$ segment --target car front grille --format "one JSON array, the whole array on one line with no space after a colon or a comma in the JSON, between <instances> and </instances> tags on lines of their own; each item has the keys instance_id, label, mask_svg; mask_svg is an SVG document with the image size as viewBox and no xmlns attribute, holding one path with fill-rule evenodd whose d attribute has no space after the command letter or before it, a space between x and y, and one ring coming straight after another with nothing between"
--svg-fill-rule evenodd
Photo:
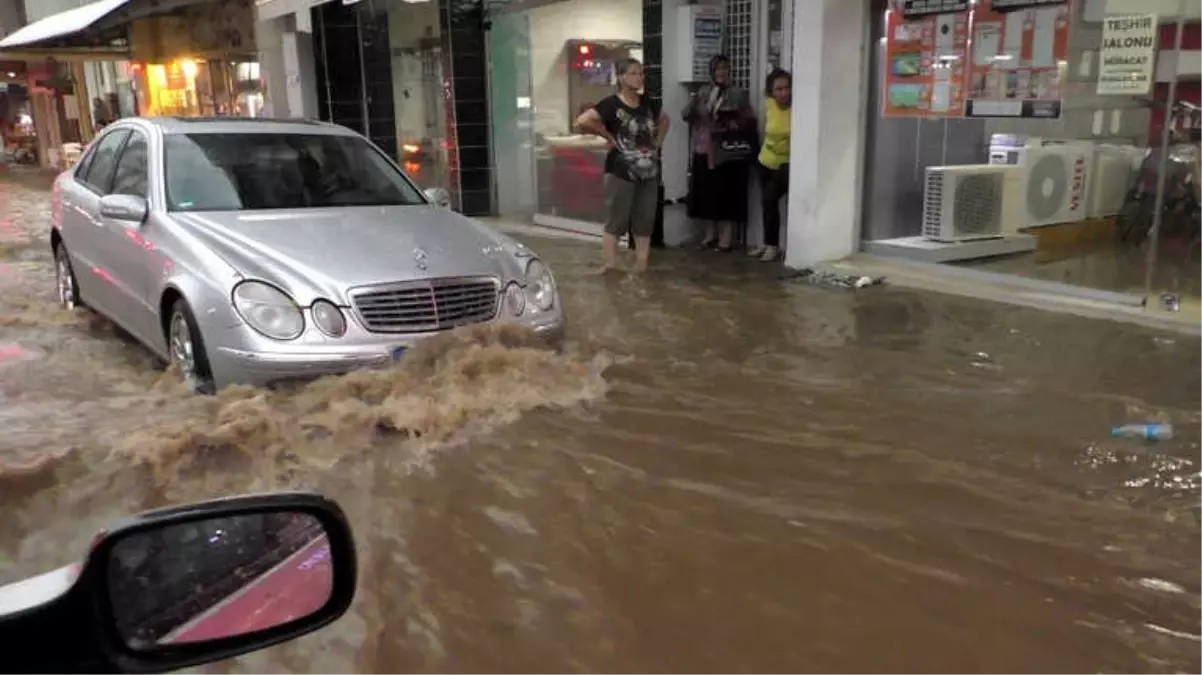
<instances>
[{"instance_id":1,"label":"car front grille","mask_svg":"<svg viewBox=\"0 0 1202 675\"><path fill-rule=\"evenodd\" d=\"M438 331L491 320L498 312L500 284L498 279L491 277L467 277L463 278L446 278L394 283L354 290L351 294L352 303L359 318L368 331L382 333L408 333Z\"/></svg>"}]
</instances>

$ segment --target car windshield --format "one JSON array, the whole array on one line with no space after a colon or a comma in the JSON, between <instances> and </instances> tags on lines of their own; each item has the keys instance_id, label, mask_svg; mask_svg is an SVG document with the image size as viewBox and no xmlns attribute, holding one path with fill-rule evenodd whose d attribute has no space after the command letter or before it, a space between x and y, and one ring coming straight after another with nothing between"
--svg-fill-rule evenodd
<instances>
[{"instance_id":1,"label":"car windshield","mask_svg":"<svg viewBox=\"0 0 1202 675\"><path fill-rule=\"evenodd\" d=\"M291 133L194 133L167 135L165 142L166 198L171 211L234 211L353 206L415 205L426 203L418 189L409 181L377 150L363 139L355 136Z\"/></svg>"}]
</instances>

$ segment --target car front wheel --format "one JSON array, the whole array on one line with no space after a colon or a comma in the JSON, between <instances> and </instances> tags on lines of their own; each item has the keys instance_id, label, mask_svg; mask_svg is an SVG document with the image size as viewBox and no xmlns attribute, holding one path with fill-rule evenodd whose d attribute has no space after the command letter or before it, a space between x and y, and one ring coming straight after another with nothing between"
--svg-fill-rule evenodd
<instances>
[{"instance_id":1,"label":"car front wheel","mask_svg":"<svg viewBox=\"0 0 1202 675\"><path fill-rule=\"evenodd\" d=\"M78 282L73 270L67 250L63 244L59 243L54 249L54 254L58 299L61 307L69 311L83 305L79 292Z\"/></svg>"},{"instance_id":2,"label":"car front wheel","mask_svg":"<svg viewBox=\"0 0 1202 675\"><path fill-rule=\"evenodd\" d=\"M203 340L194 317L188 305L182 298L174 302L168 324L167 339L171 365L178 368L187 386L195 393L212 394L215 390Z\"/></svg>"}]
</instances>

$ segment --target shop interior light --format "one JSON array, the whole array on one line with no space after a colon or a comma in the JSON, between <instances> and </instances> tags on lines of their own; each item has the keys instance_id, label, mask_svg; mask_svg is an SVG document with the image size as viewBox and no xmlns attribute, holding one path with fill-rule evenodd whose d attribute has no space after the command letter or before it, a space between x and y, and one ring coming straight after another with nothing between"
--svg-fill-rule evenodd
<instances>
[{"instance_id":1,"label":"shop interior light","mask_svg":"<svg viewBox=\"0 0 1202 675\"><path fill-rule=\"evenodd\" d=\"M198 68L196 62L190 59L183 59L180 63L181 68L185 76L190 79L195 78L197 74Z\"/></svg>"}]
</instances>

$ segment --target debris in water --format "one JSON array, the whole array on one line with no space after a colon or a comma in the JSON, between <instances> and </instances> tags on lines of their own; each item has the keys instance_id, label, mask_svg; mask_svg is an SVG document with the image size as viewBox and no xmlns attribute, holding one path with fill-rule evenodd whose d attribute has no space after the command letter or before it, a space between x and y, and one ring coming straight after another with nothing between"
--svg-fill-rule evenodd
<instances>
[{"instance_id":1,"label":"debris in water","mask_svg":"<svg viewBox=\"0 0 1202 675\"><path fill-rule=\"evenodd\" d=\"M38 357L39 354L14 343L0 343L0 364L32 360Z\"/></svg>"},{"instance_id":2,"label":"debris in water","mask_svg":"<svg viewBox=\"0 0 1202 675\"><path fill-rule=\"evenodd\" d=\"M1173 425L1156 423L1140 424L1136 423L1113 427L1110 432L1112 437L1119 438L1141 438L1145 440L1170 440L1173 436Z\"/></svg>"},{"instance_id":3,"label":"debris in water","mask_svg":"<svg viewBox=\"0 0 1202 675\"><path fill-rule=\"evenodd\" d=\"M1160 297L1162 308L1167 311L1174 312L1180 311L1181 305L1181 301L1180 294L1174 293L1163 293Z\"/></svg>"},{"instance_id":4,"label":"debris in water","mask_svg":"<svg viewBox=\"0 0 1202 675\"><path fill-rule=\"evenodd\" d=\"M820 272L807 267L799 270L791 271L785 274L783 278L793 280L800 280L812 285L840 288L859 289L884 284L885 276L876 277L857 275L839 274L831 272Z\"/></svg>"}]
</instances>

